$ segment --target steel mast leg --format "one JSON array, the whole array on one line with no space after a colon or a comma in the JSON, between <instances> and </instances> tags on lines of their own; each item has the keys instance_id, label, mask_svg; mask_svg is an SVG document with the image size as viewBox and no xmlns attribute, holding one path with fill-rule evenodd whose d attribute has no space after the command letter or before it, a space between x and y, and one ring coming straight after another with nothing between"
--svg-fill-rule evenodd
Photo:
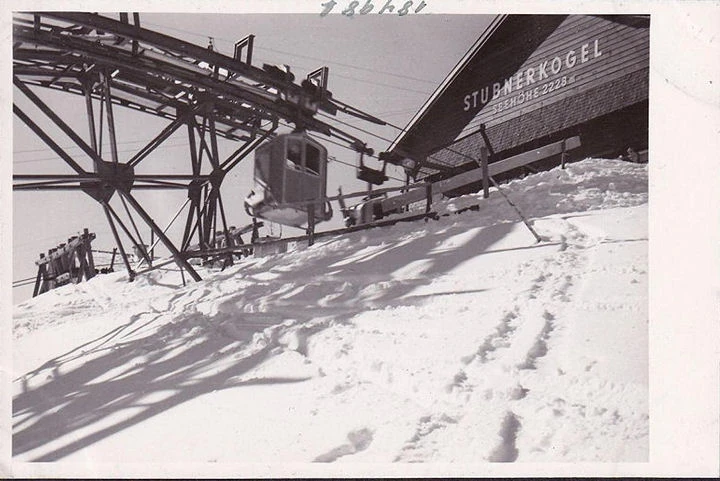
<instances>
[{"instance_id":1,"label":"steel mast leg","mask_svg":"<svg viewBox=\"0 0 720 481\"><path fill-rule=\"evenodd\" d=\"M124 196L136 211L157 235L159 240L168 248L179 267L184 268L196 282L202 280L199 275L178 250L164 233L155 223L149 215L140 205L129 192L122 190L118 190L119 194Z\"/></svg>"},{"instance_id":2,"label":"steel mast leg","mask_svg":"<svg viewBox=\"0 0 720 481\"><path fill-rule=\"evenodd\" d=\"M121 256L128 272L129 280L131 282L134 280L135 274L131 267L125 251L120 239L116 228L111 215L109 207L105 201L101 201L107 218L109 223L118 248L120 251Z\"/></svg>"}]
</instances>

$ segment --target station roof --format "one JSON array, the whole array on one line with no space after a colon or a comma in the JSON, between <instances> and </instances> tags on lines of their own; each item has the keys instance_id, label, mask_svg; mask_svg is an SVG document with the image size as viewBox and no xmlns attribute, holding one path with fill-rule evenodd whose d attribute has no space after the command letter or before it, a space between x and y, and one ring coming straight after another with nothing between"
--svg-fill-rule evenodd
<instances>
[{"instance_id":1,"label":"station roof","mask_svg":"<svg viewBox=\"0 0 720 481\"><path fill-rule=\"evenodd\" d=\"M562 15L543 16L533 15L497 15L411 120L388 150L401 156L411 158L416 161L422 161L430 154L453 142L476 113L462 111L462 98L470 87L483 83L482 78L497 78L497 70L502 67L489 61L487 53L494 52L501 60L503 52L509 50L509 45L524 42L528 48L522 49L530 55L539 42L535 40L539 35L543 41L566 16ZM430 160L427 164L433 164L434 170L441 170L441 166L436 165ZM546 34L528 36L529 31ZM518 62L522 63L523 59L516 59L513 63Z\"/></svg>"},{"instance_id":2,"label":"station roof","mask_svg":"<svg viewBox=\"0 0 720 481\"><path fill-rule=\"evenodd\" d=\"M413 159L427 173L450 170L455 165L447 165L438 157L431 155L456 142L460 136L468 137L464 131L477 112L463 109L463 97L479 85L491 84L494 79L510 77L559 26L569 16L565 15L497 15L415 115L387 150L400 157ZM622 16L603 16L616 22L634 24L648 22L647 16L626 15Z\"/></svg>"}]
</instances>

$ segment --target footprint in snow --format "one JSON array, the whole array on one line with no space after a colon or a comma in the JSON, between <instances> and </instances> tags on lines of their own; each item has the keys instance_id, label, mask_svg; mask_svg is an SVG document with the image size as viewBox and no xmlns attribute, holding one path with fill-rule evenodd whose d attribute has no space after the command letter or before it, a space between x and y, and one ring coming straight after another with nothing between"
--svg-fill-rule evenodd
<instances>
[{"instance_id":1,"label":"footprint in snow","mask_svg":"<svg viewBox=\"0 0 720 481\"><path fill-rule=\"evenodd\" d=\"M423 462L427 460L427 449L435 444L438 433L449 427L449 425L458 423L459 420L444 413L436 413L421 417L418 421L415 433L405 444L400 453L394 460L394 462Z\"/></svg>"},{"instance_id":2,"label":"footprint in snow","mask_svg":"<svg viewBox=\"0 0 720 481\"><path fill-rule=\"evenodd\" d=\"M519 452L516 446L517 435L522 425L517 415L511 411L508 411L503 419L499 434L501 441L489 455L488 461L493 462L513 462L517 460Z\"/></svg>"},{"instance_id":3,"label":"footprint in snow","mask_svg":"<svg viewBox=\"0 0 720 481\"><path fill-rule=\"evenodd\" d=\"M348 443L343 444L315 458L312 462L321 462L328 463L333 462L344 456L351 455L364 450L370 445L373 439L373 433L368 427L350 432L347 436Z\"/></svg>"}]
</instances>

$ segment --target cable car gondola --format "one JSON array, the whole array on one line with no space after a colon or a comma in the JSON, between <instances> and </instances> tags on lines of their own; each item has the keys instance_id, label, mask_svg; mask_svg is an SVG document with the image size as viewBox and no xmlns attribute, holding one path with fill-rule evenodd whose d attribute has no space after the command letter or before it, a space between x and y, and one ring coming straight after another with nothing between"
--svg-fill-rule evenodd
<instances>
[{"instance_id":1,"label":"cable car gondola","mask_svg":"<svg viewBox=\"0 0 720 481\"><path fill-rule=\"evenodd\" d=\"M257 148L255 152L254 179L254 189L245 200L245 208L249 215L285 225L297 227L328 220L332 217L332 208L326 200L327 176L327 149L302 131L287 134L281 134Z\"/></svg>"}]
</instances>

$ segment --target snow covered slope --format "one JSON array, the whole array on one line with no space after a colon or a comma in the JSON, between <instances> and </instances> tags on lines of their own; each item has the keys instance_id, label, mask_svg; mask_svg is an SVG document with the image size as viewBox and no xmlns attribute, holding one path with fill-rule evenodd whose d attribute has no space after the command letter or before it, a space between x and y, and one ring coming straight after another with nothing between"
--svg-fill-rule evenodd
<instances>
[{"instance_id":1,"label":"snow covered slope","mask_svg":"<svg viewBox=\"0 0 720 481\"><path fill-rule=\"evenodd\" d=\"M158 271L128 283L122 272L98 277L87 283L63 287L14 307L13 455L16 461L132 462L375 463L397 462L644 461L648 459L648 379L647 166L602 159L591 159L508 183L503 187L545 240L539 245L496 190L487 201L477 194L443 202L439 221L409 223L321 240L312 247L263 258L249 258L224 271L201 271L205 280L182 287L177 271ZM455 211L472 205L480 206L456 216Z\"/></svg>"}]
</instances>

